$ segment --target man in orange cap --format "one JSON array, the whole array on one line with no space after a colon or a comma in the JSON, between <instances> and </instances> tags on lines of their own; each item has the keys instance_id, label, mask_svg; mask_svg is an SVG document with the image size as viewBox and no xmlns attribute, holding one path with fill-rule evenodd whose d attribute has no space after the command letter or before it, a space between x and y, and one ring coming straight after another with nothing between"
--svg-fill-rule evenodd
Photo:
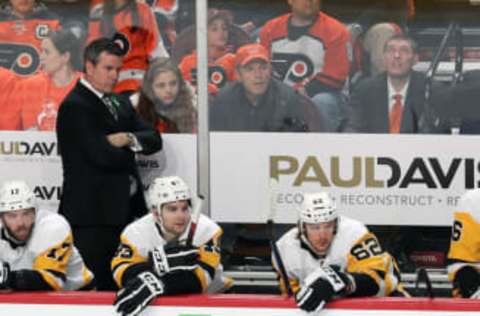
<instances>
[{"instance_id":1,"label":"man in orange cap","mask_svg":"<svg viewBox=\"0 0 480 316\"><path fill-rule=\"evenodd\" d=\"M268 131L272 132L287 131L300 131L319 130L319 116L314 107L307 99L301 96L288 86L272 78L272 69L268 52L261 44L249 44L241 47L237 50L235 60L235 69L237 81L219 91L218 95L210 112L210 118L211 130L224 131Z\"/></svg>"}]
</instances>

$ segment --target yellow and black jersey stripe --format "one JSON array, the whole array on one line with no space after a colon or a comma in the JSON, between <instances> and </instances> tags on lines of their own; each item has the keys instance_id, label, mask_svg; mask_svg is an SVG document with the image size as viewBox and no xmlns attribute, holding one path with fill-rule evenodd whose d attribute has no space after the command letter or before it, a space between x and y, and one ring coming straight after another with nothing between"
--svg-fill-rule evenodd
<instances>
[{"instance_id":1,"label":"yellow and black jersey stripe","mask_svg":"<svg viewBox=\"0 0 480 316\"><path fill-rule=\"evenodd\" d=\"M202 291L205 292L213 279L214 279L216 270L220 263L221 254L220 249L220 236L222 235L222 231L220 229L208 242L203 245L199 247L199 267L194 270L195 274L201 283Z\"/></svg>"},{"instance_id":2,"label":"yellow and black jersey stripe","mask_svg":"<svg viewBox=\"0 0 480 316\"><path fill-rule=\"evenodd\" d=\"M140 255L137 249L133 244L128 241L126 237L122 235L120 239L120 243L116 253L111 262L111 268L113 273L113 277L116 283L119 287L123 287L124 275L125 271L130 267L137 264L142 263L146 263L149 259Z\"/></svg>"},{"instance_id":3,"label":"yellow and black jersey stripe","mask_svg":"<svg viewBox=\"0 0 480 316\"><path fill-rule=\"evenodd\" d=\"M33 264L33 270L34 270L41 274L42 278L50 285L52 289L57 290L63 287L66 277L68 263L73 250L73 239L70 233L63 241L47 249L36 257Z\"/></svg>"}]
</instances>

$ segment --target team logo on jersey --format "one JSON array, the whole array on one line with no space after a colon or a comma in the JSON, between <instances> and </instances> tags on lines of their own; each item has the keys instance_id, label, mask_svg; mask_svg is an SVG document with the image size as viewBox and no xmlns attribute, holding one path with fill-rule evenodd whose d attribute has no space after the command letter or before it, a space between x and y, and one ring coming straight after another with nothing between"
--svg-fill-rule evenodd
<instances>
[{"instance_id":1,"label":"team logo on jersey","mask_svg":"<svg viewBox=\"0 0 480 316\"><path fill-rule=\"evenodd\" d=\"M209 67L209 74L210 82L214 84L218 87L221 88L225 85L227 81L227 77L225 71L222 67L218 66L211 66L213 67Z\"/></svg>"},{"instance_id":2,"label":"team logo on jersey","mask_svg":"<svg viewBox=\"0 0 480 316\"><path fill-rule=\"evenodd\" d=\"M219 88L222 88L227 82L227 75L224 68L220 66L210 66L209 69L209 82L215 85ZM192 81L196 86L197 82L197 69L193 68L191 72L192 77Z\"/></svg>"},{"instance_id":3,"label":"team logo on jersey","mask_svg":"<svg viewBox=\"0 0 480 316\"><path fill-rule=\"evenodd\" d=\"M314 66L310 59L306 56L301 54L283 53L274 53L272 56L272 65L275 72L275 76L279 79L283 81L289 81L295 83L300 82L314 74Z\"/></svg>"},{"instance_id":4,"label":"team logo on jersey","mask_svg":"<svg viewBox=\"0 0 480 316\"><path fill-rule=\"evenodd\" d=\"M46 24L40 24L36 26L35 33L36 38L41 40L42 39L46 38L48 35L50 27Z\"/></svg>"},{"instance_id":5,"label":"team logo on jersey","mask_svg":"<svg viewBox=\"0 0 480 316\"><path fill-rule=\"evenodd\" d=\"M129 41L127 37L122 33L115 33L114 37L113 35L113 40L121 49L123 54L126 55L127 55L130 50L131 46Z\"/></svg>"},{"instance_id":6,"label":"team logo on jersey","mask_svg":"<svg viewBox=\"0 0 480 316\"><path fill-rule=\"evenodd\" d=\"M39 54L37 50L33 47L29 45L25 44L4 43L0 43L0 66L5 68L10 69L19 75L25 76L33 74L37 71L40 64Z\"/></svg>"},{"instance_id":7,"label":"team logo on jersey","mask_svg":"<svg viewBox=\"0 0 480 316\"><path fill-rule=\"evenodd\" d=\"M274 74L278 79L290 84L295 84L301 82L317 73L322 71L324 65L325 49L323 42L316 37L305 35L295 40L291 40L284 38L272 42L271 46L272 56L272 65L274 70Z\"/></svg>"}]
</instances>

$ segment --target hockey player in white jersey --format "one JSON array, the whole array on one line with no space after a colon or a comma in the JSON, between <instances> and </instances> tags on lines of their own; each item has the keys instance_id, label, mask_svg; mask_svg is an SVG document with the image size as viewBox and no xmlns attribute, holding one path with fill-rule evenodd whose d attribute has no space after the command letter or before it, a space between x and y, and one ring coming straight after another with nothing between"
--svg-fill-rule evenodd
<instances>
[{"instance_id":1,"label":"hockey player in white jersey","mask_svg":"<svg viewBox=\"0 0 480 316\"><path fill-rule=\"evenodd\" d=\"M298 307L308 312L319 311L332 299L349 296L386 296L390 295L409 296L401 287L399 273L395 261L389 254L382 249L376 237L359 221L338 215L336 207L326 192L304 194L304 202L299 209L299 216L298 227L293 228L280 238L276 243L282 263L272 255L274 266L280 276L282 292L289 286L295 297ZM283 277L285 273L288 279L288 286Z\"/></svg>"},{"instance_id":2,"label":"hockey player in white jersey","mask_svg":"<svg viewBox=\"0 0 480 316\"><path fill-rule=\"evenodd\" d=\"M84 290L93 289L94 285L93 274L88 270L73 243L70 226L62 216L52 212L37 209L35 195L24 181L10 181L4 183L0 189L0 289L27 291L40 290L44 291L53 290Z\"/></svg>"},{"instance_id":3,"label":"hockey player in white jersey","mask_svg":"<svg viewBox=\"0 0 480 316\"><path fill-rule=\"evenodd\" d=\"M466 191L461 198L456 211L454 215L450 247L448 255L448 276L453 285L453 296L467 298L480 299L480 189Z\"/></svg>"},{"instance_id":4,"label":"hockey player in white jersey","mask_svg":"<svg viewBox=\"0 0 480 316\"><path fill-rule=\"evenodd\" d=\"M118 313L125 316L138 315L155 297L167 295L209 292L218 290L224 286L228 286L228 280L223 279L220 258L219 241L222 231L218 225L206 216L200 215L197 223L192 223L191 204L191 196L189 188L181 178L174 176L154 179L147 193L147 204L151 212L128 226L121 235L120 245L111 265L114 279L121 289L118 293L114 304Z\"/></svg>"}]
</instances>

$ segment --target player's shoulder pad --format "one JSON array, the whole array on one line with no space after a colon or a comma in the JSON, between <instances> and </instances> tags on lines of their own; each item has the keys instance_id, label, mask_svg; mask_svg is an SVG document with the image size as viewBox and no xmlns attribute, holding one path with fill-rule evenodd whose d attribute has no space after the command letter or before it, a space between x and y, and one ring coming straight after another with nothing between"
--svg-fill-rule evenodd
<instances>
[{"instance_id":1,"label":"player's shoulder pad","mask_svg":"<svg viewBox=\"0 0 480 316\"><path fill-rule=\"evenodd\" d=\"M458 212L462 212L469 213L476 222L480 224L480 189L472 189L474 190L469 190L464 193L461 197L458 206L456 210Z\"/></svg>"},{"instance_id":2,"label":"player's shoulder pad","mask_svg":"<svg viewBox=\"0 0 480 316\"><path fill-rule=\"evenodd\" d=\"M218 224L208 217L202 214L201 214L199 218L193 240L193 244L198 246L204 244L217 235L221 234L223 232L221 228Z\"/></svg>"},{"instance_id":3,"label":"player's shoulder pad","mask_svg":"<svg viewBox=\"0 0 480 316\"><path fill-rule=\"evenodd\" d=\"M134 245L142 245L147 237L150 233L155 232L155 221L151 213L144 216L129 224L124 230L121 235L127 239L131 243Z\"/></svg>"},{"instance_id":4,"label":"player's shoulder pad","mask_svg":"<svg viewBox=\"0 0 480 316\"><path fill-rule=\"evenodd\" d=\"M300 246L300 242L298 238L299 234L298 227L293 227L295 228L292 228L279 238L276 242L277 246L279 246L281 249L294 247L298 247Z\"/></svg>"},{"instance_id":5,"label":"player's shoulder pad","mask_svg":"<svg viewBox=\"0 0 480 316\"><path fill-rule=\"evenodd\" d=\"M341 238L345 242L353 243L361 238L369 232L366 226L361 222L355 219L344 216L338 216L338 226L336 238Z\"/></svg>"},{"instance_id":6,"label":"player's shoulder pad","mask_svg":"<svg viewBox=\"0 0 480 316\"><path fill-rule=\"evenodd\" d=\"M71 235L71 227L63 216L55 212L43 210L39 210L36 215L35 224L31 239L30 247L35 252L41 252L52 246L62 242Z\"/></svg>"}]
</instances>

